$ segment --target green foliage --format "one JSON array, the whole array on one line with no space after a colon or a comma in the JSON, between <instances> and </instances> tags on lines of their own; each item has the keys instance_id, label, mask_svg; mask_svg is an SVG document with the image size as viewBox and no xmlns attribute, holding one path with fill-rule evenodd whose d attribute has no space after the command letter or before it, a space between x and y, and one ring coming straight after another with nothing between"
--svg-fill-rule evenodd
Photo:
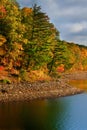
<instances>
[{"instance_id":1,"label":"green foliage","mask_svg":"<svg viewBox=\"0 0 87 130\"><path fill-rule=\"evenodd\" d=\"M25 18L24 16L22 22L24 23L28 31L27 31L25 35L27 39L28 36L28 40L29 40L27 44L24 44L24 50L25 54L24 54L26 61L26 66L27 68L31 67L34 68L38 68L45 65L46 64L50 61L51 57L51 47L53 43L54 45L56 33L57 32L53 24L49 22L49 18L48 17L45 13L41 12L41 8L35 4L32 9L31 14L30 13L30 11L29 13L30 15L30 18L28 14L27 14ZM28 10L29 11L29 8Z\"/></svg>"},{"instance_id":2,"label":"green foliage","mask_svg":"<svg viewBox=\"0 0 87 130\"><path fill-rule=\"evenodd\" d=\"M23 80L27 81L27 77L28 79L27 74L26 70L22 69L20 71L19 77Z\"/></svg>"},{"instance_id":3,"label":"green foliage","mask_svg":"<svg viewBox=\"0 0 87 130\"><path fill-rule=\"evenodd\" d=\"M85 66L87 65L87 57L82 60L82 65Z\"/></svg>"},{"instance_id":4,"label":"green foliage","mask_svg":"<svg viewBox=\"0 0 87 130\"><path fill-rule=\"evenodd\" d=\"M59 32L51 22L47 14L41 11L41 7L36 5L36 3L32 8L26 7L22 9L20 9L19 5L16 0L1 0L0 3L0 65L5 67L10 71L15 70L20 76L23 80L25 80L27 76L27 71L35 70L43 68L49 69L47 70L50 74L52 72L54 75L59 66L63 65L64 69L64 71L75 68L80 69L84 69L84 65L86 70L87 60L87 47L79 45L73 43L69 43L65 41L61 41L60 38Z\"/></svg>"},{"instance_id":5,"label":"green foliage","mask_svg":"<svg viewBox=\"0 0 87 130\"><path fill-rule=\"evenodd\" d=\"M8 79L1 79L0 82L6 84L10 84L12 82Z\"/></svg>"},{"instance_id":6,"label":"green foliage","mask_svg":"<svg viewBox=\"0 0 87 130\"><path fill-rule=\"evenodd\" d=\"M17 42L22 41L23 29L23 27L21 23L21 15L19 7L16 1L13 0L9 1L11 0L6 0L5 2L5 0L2 2L4 9L5 7L6 13L6 14L5 18L1 19L0 20L0 34L4 35L6 37L8 46L7 45L8 49L12 49L14 41L15 42Z\"/></svg>"},{"instance_id":7,"label":"green foliage","mask_svg":"<svg viewBox=\"0 0 87 130\"><path fill-rule=\"evenodd\" d=\"M49 73L50 73L55 70L56 70L57 66L61 65L62 64L66 66L68 63L68 57L66 55L67 48L66 47L62 41L58 40L57 40L53 50L52 52L53 54L53 58L52 56L51 62L48 63Z\"/></svg>"}]
</instances>

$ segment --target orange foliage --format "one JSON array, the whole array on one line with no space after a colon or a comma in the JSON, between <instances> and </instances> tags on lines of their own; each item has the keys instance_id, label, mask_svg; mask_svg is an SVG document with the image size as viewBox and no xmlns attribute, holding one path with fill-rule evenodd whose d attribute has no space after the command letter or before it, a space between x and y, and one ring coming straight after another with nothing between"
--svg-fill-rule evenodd
<instances>
[{"instance_id":1,"label":"orange foliage","mask_svg":"<svg viewBox=\"0 0 87 130\"><path fill-rule=\"evenodd\" d=\"M6 16L6 10L4 6L2 6L4 5L0 6L0 18L2 18Z\"/></svg>"},{"instance_id":2,"label":"orange foliage","mask_svg":"<svg viewBox=\"0 0 87 130\"><path fill-rule=\"evenodd\" d=\"M51 80L51 77L46 74L45 73L43 70L33 70L29 72L28 76L30 81L40 81Z\"/></svg>"},{"instance_id":3,"label":"orange foliage","mask_svg":"<svg viewBox=\"0 0 87 130\"><path fill-rule=\"evenodd\" d=\"M6 51L4 49L0 48L0 56L1 56L5 55Z\"/></svg>"},{"instance_id":4,"label":"orange foliage","mask_svg":"<svg viewBox=\"0 0 87 130\"><path fill-rule=\"evenodd\" d=\"M21 65L21 61L16 61L13 66L18 67L22 66Z\"/></svg>"},{"instance_id":5,"label":"orange foliage","mask_svg":"<svg viewBox=\"0 0 87 130\"><path fill-rule=\"evenodd\" d=\"M15 41L14 46L15 48L20 50L24 50L23 49L22 45L16 42Z\"/></svg>"},{"instance_id":6,"label":"orange foliage","mask_svg":"<svg viewBox=\"0 0 87 130\"><path fill-rule=\"evenodd\" d=\"M60 73L64 72L64 65L63 64L57 67L57 72L62 72Z\"/></svg>"},{"instance_id":7,"label":"orange foliage","mask_svg":"<svg viewBox=\"0 0 87 130\"><path fill-rule=\"evenodd\" d=\"M0 81L2 79L6 79L8 76L8 71L6 71L4 66L0 66Z\"/></svg>"},{"instance_id":8,"label":"orange foliage","mask_svg":"<svg viewBox=\"0 0 87 130\"><path fill-rule=\"evenodd\" d=\"M24 12L25 16L27 16L32 13L32 8L25 7L21 10Z\"/></svg>"},{"instance_id":9,"label":"orange foliage","mask_svg":"<svg viewBox=\"0 0 87 130\"><path fill-rule=\"evenodd\" d=\"M87 57L87 49L82 48L81 51L81 56L83 57Z\"/></svg>"},{"instance_id":10,"label":"orange foliage","mask_svg":"<svg viewBox=\"0 0 87 130\"><path fill-rule=\"evenodd\" d=\"M19 75L19 71L15 70L17 69L12 68L11 70L11 74L15 75Z\"/></svg>"},{"instance_id":11,"label":"orange foliage","mask_svg":"<svg viewBox=\"0 0 87 130\"><path fill-rule=\"evenodd\" d=\"M2 66L0 66L0 72L4 70L4 67Z\"/></svg>"},{"instance_id":12,"label":"orange foliage","mask_svg":"<svg viewBox=\"0 0 87 130\"><path fill-rule=\"evenodd\" d=\"M9 60L7 59L9 58L2 58L1 62L3 65L7 65Z\"/></svg>"},{"instance_id":13,"label":"orange foliage","mask_svg":"<svg viewBox=\"0 0 87 130\"><path fill-rule=\"evenodd\" d=\"M1 46L6 42L6 38L4 36L0 35L0 46Z\"/></svg>"}]
</instances>

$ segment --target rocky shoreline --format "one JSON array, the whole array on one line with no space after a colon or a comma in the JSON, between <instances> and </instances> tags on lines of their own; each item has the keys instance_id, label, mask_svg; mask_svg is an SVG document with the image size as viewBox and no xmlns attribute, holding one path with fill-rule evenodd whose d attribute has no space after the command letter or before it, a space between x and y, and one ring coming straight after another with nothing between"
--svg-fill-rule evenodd
<instances>
[{"instance_id":1,"label":"rocky shoreline","mask_svg":"<svg viewBox=\"0 0 87 130\"><path fill-rule=\"evenodd\" d=\"M63 79L59 79L51 81L39 82L33 82L35 83L25 82L16 83L6 84L0 83L0 102L19 101L28 101L36 99L41 99L56 98L66 96L78 94L83 92L84 91L80 89L72 86L67 83L67 80Z\"/></svg>"},{"instance_id":2,"label":"rocky shoreline","mask_svg":"<svg viewBox=\"0 0 87 130\"><path fill-rule=\"evenodd\" d=\"M84 79L82 80L87 80L87 71L78 71L80 72L76 71L78 72L67 73L63 74L64 79L66 79L73 80L71 79L75 80L79 80Z\"/></svg>"}]
</instances>

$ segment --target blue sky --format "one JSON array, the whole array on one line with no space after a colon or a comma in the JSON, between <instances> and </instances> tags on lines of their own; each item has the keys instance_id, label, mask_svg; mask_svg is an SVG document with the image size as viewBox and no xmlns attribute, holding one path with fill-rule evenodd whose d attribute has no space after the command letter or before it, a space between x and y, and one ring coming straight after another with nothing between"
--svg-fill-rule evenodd
<instances>
[{"instance_id":1,"label":"blue sky","mask_svg":"<svg viewBox=\"0 0 87 130\"><path fill-rule=\"evenodd\" d=\"M41 6L43 12L44 12L49 16L50 20L55 26L59 31L60 32L60 36L61 40L65 40L71 42L80 43L78 44L86 45L87 47L87 0L17 0L21 7L26 7L24 6L31 7L32 7L33 4L36 3Z\"/></svg>"}]
</instances>

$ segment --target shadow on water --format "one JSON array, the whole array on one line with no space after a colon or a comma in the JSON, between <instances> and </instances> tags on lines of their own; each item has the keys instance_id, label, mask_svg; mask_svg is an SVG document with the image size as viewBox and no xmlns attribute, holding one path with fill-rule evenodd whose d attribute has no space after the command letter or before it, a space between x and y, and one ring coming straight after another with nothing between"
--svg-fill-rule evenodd
<instances>
[{"instance_id":1,"label":"shadow on water","mask_svg":"<svg viewBox=\"0 0 87 130\"><path fill-rule=\"evenodd\" d=\"M77 95L68 97L64 97L56 99L42 100L37 100L29 102L23 102L5 103L0 103L0 130L87 130L87 94L81 94ZM79 84L81 85L80 87L82 87L82 86L80 83L74 83L74 87L75 86ZM83 83L83 86L86 90L86 87L87 85L85 81L85 87Z\"/></svg>"},{"instance_id":2,"label":"shadow on water","mask_svg":"<svg viewBox=\"0 0 87 130\"><path fill-rule=\"evenodd\" d=\"M49 100L44 100L42 101L35 101L29 102L23 103L25 102L19 103L12 103L4 104L0 104L0 130L57 130L56 125L57 123L59 123L59 128L61 126L61 122L62 121L63 115L62 115L66 109L67 104L65 104L59 101L57 104L57 100L53 100L47 101ZM57 121L59 120L61 121L59 121L59 122Z\"/></svg>"}]
</instances>

